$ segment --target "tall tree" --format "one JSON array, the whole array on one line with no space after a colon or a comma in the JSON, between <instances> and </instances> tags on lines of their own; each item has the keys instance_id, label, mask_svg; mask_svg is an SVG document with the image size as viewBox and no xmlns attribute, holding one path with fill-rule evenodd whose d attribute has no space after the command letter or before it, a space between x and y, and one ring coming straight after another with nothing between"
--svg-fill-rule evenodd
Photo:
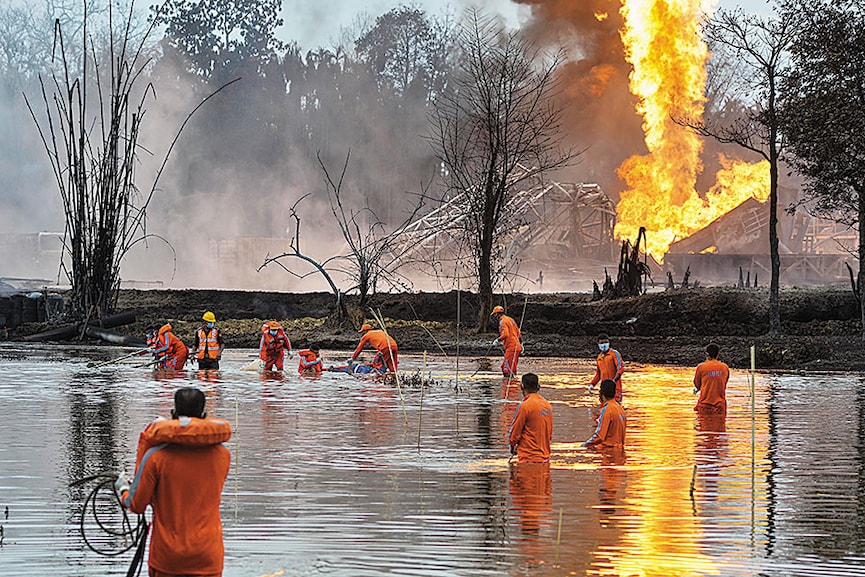
<instances>
[{"instance_id":1,"label":"tall tree","mask_svg":"<svg viewBox=\"0 0 865 577\"><path fill-rule=\"evenodd\" d=\"M557 90L556 73L562 60L561 52L545 59L538 48L524 39L516 32L506 32L501 24L474 11L469 16L458 36L457 43L461 57L448 88L436 101L431 115L432 129L430 139L436 154L446 169L444 176L447 187L456 194L468 194L468 218L463 219L471 239L480 301L477 329L485 330L493 304L494 276L494 248L503 232L500 225L507 202L520 184L547 171L567 164L575 155L561 147L561 110L556 101Z\"/></svg>"},{"instance_id":2,"label":"tall tree","mask_svg":"<svg viewBox=\"0 0 865 577\"><path fill-rule=\"evenodd\" d=\"M165 25L165 41L168 47L184 57L189 71L204 78L216 77L217 82L223 82L245 62L251 62L263 65L284 47L275 35L275 31L284 22L279 16L283 0L169 0L154 17L156 23Z\"/></svg>"},{"instance_id":3,"label":"tall tree","mask_svg":"<svg viewBox=\"0 0 865 577\"><path fill-rule=\"evenodd\" d=\"M437 81L445 71L446 53L449 31L446 22L436 22L421 10L415 7L400 6L389 11L376 19L375 25L355 41L355 50L363 62L367 64L385 93L390 93L403 99L410 95L425 101L432 97L437 87Z\"/></svg>"},{"instance_id":4,"label":"tall tree","mask_svg":"<svg viewBox=\"0 0 865 577\"><path fill-rule=\"evenodd\" d=\"M780 129L779 108L779 95L780 83L786 71L786 55L793 37L793 22L789 14L780 14L776 17L767 18L746 14L740 9L733 10L719 9L707 23L705 33L710 42L724 46L728 55L735 58L741 86L745 92L734 95L739 101L754 102L739 115L715 115L707 120L684 119L683 121L705 136L717 139L721 143L732 143L758 154L768 161L770 167L769 224L769 242L771 266L769 302L769 333L773 335L780 333L781 326L779 301L780 267L778 228L778 186L779 162L784 149L784 139Z\"/></svg>"},{"instance_id":5,"label":"tall tree","mask_svg":"<svg viewBox=\"0 0 865 577\"><path fill-rule=\"evenodd\" d=\"M804 178L804 198L818 215L858 227L859 235L858 256L859 270L854 289L859 300L863 340L865 340L865 309L862 305L862 289L865 284L865 200L865 58L865 6L861 0L788 0L781 9L797 22L797 32L791 47L791 72L781 85L782 102L782 126L792 152L789 161Z\"/></svg>"}]
</instances>

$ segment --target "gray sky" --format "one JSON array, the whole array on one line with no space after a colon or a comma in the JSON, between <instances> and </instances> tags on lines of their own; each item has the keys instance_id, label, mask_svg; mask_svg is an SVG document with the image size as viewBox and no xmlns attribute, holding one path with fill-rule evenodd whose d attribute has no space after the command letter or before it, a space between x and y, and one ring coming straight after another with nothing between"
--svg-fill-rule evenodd
<instances>
[{"instance_id":1,"label":"gray sky","mask_svg":"<svg viewBox=\"0 0 865 577\"><path fill-rule=\"evenodd\" d=\"M284 40L296 40L302 48L329 47L339 41L341 27L350 28L359 13L366 12L372 19L399 5L414 4L432 14L440 14L448 10L458 13L467 6L480 6L491 12L503 15L510 24L516 25L529 16L528 7L524 5L518 5L510 0L308 0L284 0L283 16L285 24L282 34ZM768 13L769 3L765 0L719 0L721 6L729 9L740 7L747 12Z\"/></svg>"}]
</instances>

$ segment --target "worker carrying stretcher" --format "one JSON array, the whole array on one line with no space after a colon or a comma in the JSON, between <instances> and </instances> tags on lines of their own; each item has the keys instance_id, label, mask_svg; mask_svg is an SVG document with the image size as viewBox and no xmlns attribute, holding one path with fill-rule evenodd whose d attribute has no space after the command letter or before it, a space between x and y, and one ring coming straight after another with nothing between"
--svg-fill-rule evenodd
<instances>
[{"instance_id":1,"label":"worker carrying stretcher","mask_svg":"<svg viewBox=\"0 0 865 577\"><path fill-rule=\"evenodd\" d=\"M504 355L501 368L504 377L516 377L519 358L523 351L522 334L517 322L512 318L506 315L503 306L495 306L492 311L491 316L497 320L498 324L499 337L493 341L493 345L500 344L504 347Z\"/></svg>"},{"instance_id":2,"label":"worker carrying stretcher","mask_svg":"<svg viewBox=\"0 0 865 577\"><path fill-rule=\"evenodd\" d=\"M370 324L366 323L361 326L359 332L364 333L351 358L352 361L358 357L367 344L374 348L377 352L372 364L376 365L380 363L384 364L389 372L396 372L398 367L398 347L396 341L384 331L378 329L374 330Z\"/></svg>"}]
</instances>

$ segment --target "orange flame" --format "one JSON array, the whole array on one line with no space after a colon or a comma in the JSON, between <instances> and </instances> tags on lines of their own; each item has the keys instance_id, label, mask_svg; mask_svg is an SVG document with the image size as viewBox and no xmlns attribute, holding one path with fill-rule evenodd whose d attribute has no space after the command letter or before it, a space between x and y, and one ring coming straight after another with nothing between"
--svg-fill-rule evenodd
<instances>
[{"instance_id":1,"label":"orange flame","mask_svg":"<svg viewBox=\"0 0 865 577\"><path fill-rule=\"evenodd\" d=\"M756 165L721 159L723 168L718 174L716 183L704 198L696 192L696 180L702 169L701 155L703 146L701 138L690 129L675 123L672 118L701 119L704 111L705 65L709 55L700 30L701 0L623 0L621 11L625 24L621 34L627 60L634 66L630 79L630 91L640 99L636 110L643 118L644 141L650 154L630 157L617 169L626 186L617 205L618 221L615 230L616 238L636 239L640 226L646 227L648 252L661 262L670 244L699 230L752 196L760 200L768 199L769 179L768 163L762 162Z\"/></svg>"}]
</instances>

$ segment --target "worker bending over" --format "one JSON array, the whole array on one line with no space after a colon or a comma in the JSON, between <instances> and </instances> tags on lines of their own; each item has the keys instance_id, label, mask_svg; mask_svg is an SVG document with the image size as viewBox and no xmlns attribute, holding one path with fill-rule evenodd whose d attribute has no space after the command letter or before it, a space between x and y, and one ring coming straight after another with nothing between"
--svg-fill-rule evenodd
<instances>
[{"instance_id":1,"label":"worker bending over","mask_svg":"<svg viewBox=\"0 0 865 577\"><path fill-rule=\"evenodd\" d=\"M358 332L364 333L350 360L355 360L361 353L364 348L368 344L377 351L372 363L374 365L383 364L391 372L396 372L398 368L398 347L396 341L384 331L378 329L374 330L370 324L364 323Z\"/></svg>"},{"instance_id":2,"label":"worker bending over","mask_svg":"<svg viewBox=\"0 0 865 577\"><path fill-rule=\"evenodd\" d=\"M284 357L286 353L291 357L292 353L290 340L285 333L283 327L278 321L273 320L266 323L262 326L262 335L260 343L260 366L263 371L282 371L284 367Z\"/></svg>"},{"instance_id":3,"label":"worker bending over","mask_svg":"<svg viewBox=\"0 0 865 577\"><path fill-rule=\"evenodd\" d=\"M200 370L206 370L210 369L215 370L219 369L219 363L224 347L224 342L220 331L215 325L216 319L213 312L207 310L201 319L205 321L205 326L197 328L192 348Z\"/></svg>"},{"instance_id":4,"label":"worker bending over","mask_svg":"<svg viewBox=\"0 0 865 577\"><path fill-rule=\"evenodd\" d=\"M496 305L492 311L491 316L494 317L498 324L499 337L493 341L493 344L501 344L504 348L504 355L501 368L504 377L515 377L517 374L517 370L519 358L523 351L522 338L521 330L514 319L506 315L503 307Z\"/></svg>"},{"instance_id":5,"label":"worker bending over","mask_svg":"<svg viewBox=\"0 0 865 577\"><path fill-rule=\"evenodd\" d=\"M173 370L182 370L186 362L188 355L188 349L184 343L177 337L173 334L171 324L165 324L156 331L155 327L148 330L148 342L153 342L153 353L157 359L157 368ZM155 338L151 337L155 333Z\"/></svg>"},{"instance_id":6,"label":"worker bending over","mask_svg":"<svg viewBox=\"0 0 865 577\"><path fill-rule=\"evenodd\" d=\"M611 380L615 383L616 389L615 398L618 403L622 403L622 385L621 378L624 371L624 366L622 358L618 351L610 347L609 337L603 333L598 336L597 344L600 352L596 359L596 372L589 385L589 392L593 391L594 387L600 382L607 379Z\"/></svg>"},{"instance_id":7,"label":"worker bending over","mask_svg":"<svg viewBox=\"0 0 865 577\"><path fill-rule=\"evenodd\" d=\"M317 344L313 344L307 349L303 349L298 352L299 362L298 371L300 375L307 376L317 376L321 374L322 370L322 360L320 354L320 349Z\"/></svg>"},{"instance_id":8,"label":"worker bending over","mask_svg":"<svg viewBox=\"0 0 865 577\"><path fill-rule=\"evenodd\" d=\"M586 447L590 446L609 447L623 447L625 442L626 424L626 417L624 409L616 400L616 383L610 379L606 379L600 382L599 399L602 405L596 430L590 438L580 446Z\"/></svg>"}]
</instances>

